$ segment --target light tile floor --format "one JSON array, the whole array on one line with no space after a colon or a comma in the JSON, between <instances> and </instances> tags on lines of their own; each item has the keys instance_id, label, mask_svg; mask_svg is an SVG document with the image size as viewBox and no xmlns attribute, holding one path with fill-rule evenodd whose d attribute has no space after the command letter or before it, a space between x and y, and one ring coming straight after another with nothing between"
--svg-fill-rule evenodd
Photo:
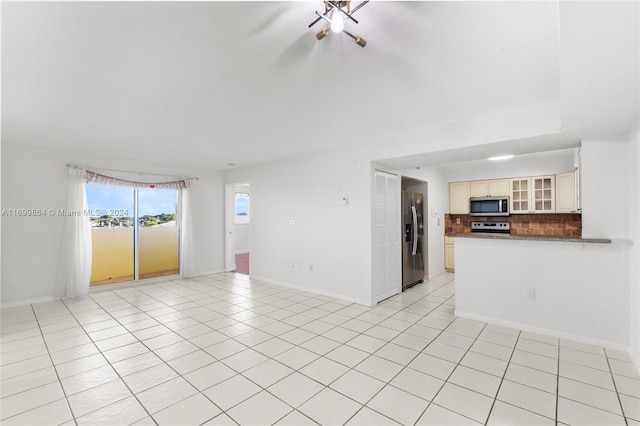
<instances>
[{"instance_id":1,"label":"light tile floor","mask_svg":"<svg viewBox=\"0 0 640 426\"><path fill-rule=\"evenodd\" d=\"M626 353L455 317L454 276L446 273L372 308L258 282L244 275L218 274L209 276L93 293L83 300L63 300L2 310L0 421L4 424L215 425L319 424L326 425L465 425L469 424L512 425L594 424L599 425L640 425L640 378Z\"/></svg>"}]
</instances>

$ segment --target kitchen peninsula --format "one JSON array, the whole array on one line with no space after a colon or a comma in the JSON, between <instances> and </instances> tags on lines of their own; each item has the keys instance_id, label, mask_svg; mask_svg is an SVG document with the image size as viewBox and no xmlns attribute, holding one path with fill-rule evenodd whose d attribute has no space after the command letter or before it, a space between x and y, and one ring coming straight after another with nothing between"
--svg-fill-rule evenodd
<instances>
[{"instance_id":1,"label":"kitchen peninsula","mask_svg":"<svg viewBox=\"0 0 640 426\"><path fill-rule=\"evenodd\" d=\"M503 236L466 234L455 236L456 276L456 315L558 337L563 337L623 350L629 337L628 308L629 282L617 278L617 272L629 267L624 257L629 251L629 242L589 239Z\"/></svg>"},{"instance_id":2,"label":"kitchen peninsula","mask_svg":"<svg viewBox=\"0 0 640 426\"><path fill-rule=\"evenodd\" d=\"M468 207L475 181L449 183L449 213L445 215L445 260L448 270L455 270L456 296L456 315L481 321L557 337L563 337L597 345L624 350L629 339L629 282L621 272L628 268L629 241L601 238L584 238L582 231L582 216L578 203L571 203L569 211L557 211L560 204L556 185L558 174L550 182L548 191L532 191L526 196L533 197L542 194L542 201L530 197L525 211L518 211L514 201L525 198L522 193L523 179L510 179L507 191L493 194L489 180L489 197L509 197L511 202L509 212L492 216L474 213ZM535 188L537 178L533 177L526 188ZM543 189L548 176L539 178ZM576 189L571 195L578 197Z\"/></svg>"}]
</instances>

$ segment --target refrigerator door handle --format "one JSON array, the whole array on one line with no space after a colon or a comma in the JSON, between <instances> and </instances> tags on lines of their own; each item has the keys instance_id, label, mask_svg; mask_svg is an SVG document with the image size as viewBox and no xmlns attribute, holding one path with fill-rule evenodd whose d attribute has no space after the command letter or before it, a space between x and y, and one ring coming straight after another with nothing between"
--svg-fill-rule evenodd
<instances>
[{"instance_id":1,"label":"refrigerator door handle","mask_svg":"<svg viewBox=\"0 0 640 426\"><path fill-rule=\"evenodd\" d=\"M414 204L411 207L412 216L413 228L413 240L412 255L416 255L417 251L418 234L417 217L417 212Z\"/></svg>"}]
</instances>

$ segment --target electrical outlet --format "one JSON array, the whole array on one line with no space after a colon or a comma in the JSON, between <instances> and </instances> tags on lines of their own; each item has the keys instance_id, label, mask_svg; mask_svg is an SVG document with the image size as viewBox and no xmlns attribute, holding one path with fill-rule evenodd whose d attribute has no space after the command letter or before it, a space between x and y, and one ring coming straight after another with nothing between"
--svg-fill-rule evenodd
<instances>
[{"instance_id":1,"label":"electrical outlet","mask_svg":"<svg viewBox=\"0 0 640 426\"><path fill-rule=\"evenodd\" d=\"M461 219L460 218L456 218L456 224L460 224L461 223Z\"/></svg>"},{"instance_id":2,"label":"electrical outlet","mask_svg":"<svg viewBox=\"0 0 640 426\"><path fill-rule=\"evenodd\" d=\"M535 300L536 298L536 292L535 288L527 288L526 291L526 299L531 300Z\"/></svg>"},{"instance_id":3,"label":"electrical outlet","mask_svg":"<svg viewBox=\"0 0 640 426\"><path fill-rule=\"evenodd\" d=\"M313 272L313 264L310 264L309 267L309 271L312 272Z\"/></svg>"}]
</instances>

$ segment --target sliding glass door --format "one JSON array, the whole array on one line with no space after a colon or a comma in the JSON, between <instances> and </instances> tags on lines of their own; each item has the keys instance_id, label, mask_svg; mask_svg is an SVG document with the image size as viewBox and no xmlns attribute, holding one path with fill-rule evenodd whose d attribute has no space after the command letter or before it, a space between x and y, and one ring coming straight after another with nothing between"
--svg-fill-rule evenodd
<instances>
[{"instance_id":1,"label":"sliding glass door","mask_svg":"<svg viewBox=\"0 0 640 426\"><path fill-rule=\"evenodd\" d=\"M179 274L179 237L177 217L177 203L178 191L173 189L141 189L138 192L138 265L139 279L151 278L155 277Z\"/></svg>"},{"instance_id":2,"label":"sliding glass door","mask_svg":"<svg viewBox=\"0 0 640 426\"><path fill-rule=\"evenodd\" d=\"M179 228L177 216L178 189L165 189L137 188L89 183L86 187L92 226L92 263L91 286L179 274Z\"/></svg>"}]
</instances>

